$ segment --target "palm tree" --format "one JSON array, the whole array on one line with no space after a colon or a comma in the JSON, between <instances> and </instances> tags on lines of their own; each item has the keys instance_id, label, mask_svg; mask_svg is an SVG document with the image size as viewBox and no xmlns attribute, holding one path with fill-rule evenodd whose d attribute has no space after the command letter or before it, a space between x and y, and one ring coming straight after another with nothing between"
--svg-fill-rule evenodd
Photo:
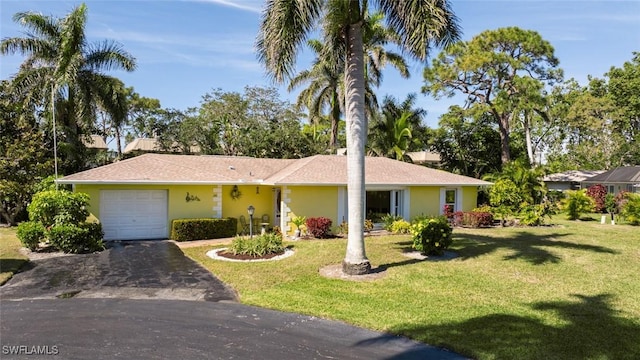
<instances>
[{"instance_id":1,"label":"palm tree","mask_svg":"<svg viewBox=\"0 0 640 360\"><path fill-rule=\"evenodd\" d=\"M343 38L345 45L344 51L345 65L344 78L347 145L348 194L349 214L349 233L346 254L343 264L343 272L350 274L367 274L371 266L366 256L364 242L364 201L365 195L364 162L364 149L366 141L367 125L365 110L365 71L363 33L363 22L366 12L367 0L269 0L263 13L261 26L257 41L258 56L275 81L282 82L293 75L297 54L309 34L320 21L325 38ZM399 34L401 45L405 51L424 61L432 45L448 45L458 39L459 31L457 20L447 0L378 0L376 2L391 28Z\"/></svg>"},{"instance_id":2,"label":"palm tree","mask_svg":"<svg viewBox=\"0 0 640 360\"><path fill-rule=\"evenodd\" d=\"M344 105L343 81L344 77L344 55L346 51L346 44L343 37L325 37L324 43L316 39L309 40L308 45L315 54L315 59L310 69L302 71L290 80L288 90L291 91L306 82L310 85L298 95L298 107L305 106L309 109L309 116L312 123L323 119L322 110L326 105L329 109L329 117L331 124L331 134L329 147L333 150L337 148L338 126ZM397 33L382 23L384 17L381 12L371 13L367 12L363 21L363 37L365 60L365 102L368 116L372 115L378 107L378 103L373 87L379 87L382 80L382 71L388 63L397 69L402 77L407 79L410 75L407 64L402 55L386 50L384 46L391 42L398 44L400 39Z\"/></svg>"},{"instance_id":3,"label":"palm tree","mask_svg":"<svg viewBox=\"0 0 640 360\"><path fill-rule=\"evenodd\" d=\"M49 109L53 107L51 101L55 102L56 114L65 129L61 145L72 162L67 170L72 171L79 170L82 166L77 154L82 153L83 146L81 141L94 124L97 106L111 112L113 117L122 117L124 103L116 92L121 88L118 79L105 75L102 71L114 69L134 70L136 65L134 58L122 49L119 45L108 41L92 44L87 42L85 34L87 15L87 7L82 3L63 18L56 18L32 12L21 12L14 15L13 19L28 29L27 37L4 38L0 44L0 54L20 54L27 57L12 80L12 84L15 88L29 93L28 101L36 102Z\"/></svg>"}]
</instances>

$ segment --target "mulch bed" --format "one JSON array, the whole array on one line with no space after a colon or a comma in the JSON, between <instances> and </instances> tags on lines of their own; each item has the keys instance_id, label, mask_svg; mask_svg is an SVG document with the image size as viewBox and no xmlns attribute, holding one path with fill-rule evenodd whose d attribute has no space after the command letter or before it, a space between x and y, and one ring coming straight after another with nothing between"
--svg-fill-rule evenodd
<instances>
[{"instance_id":1,"label":"mulch bed","mask_svg":"<svg viewBox=\"0 0 640 360\"><path fill-rule=\"evenodd\" d=\"M277 256L282 255L285 253L284 251L276 253L267 254L263 256L254 256L242 254L234 254L231 252L223 251L219 251L217 255L225 258L237 260L248 260L267 259L271 259Z\"/></svg>"}]
</instances>

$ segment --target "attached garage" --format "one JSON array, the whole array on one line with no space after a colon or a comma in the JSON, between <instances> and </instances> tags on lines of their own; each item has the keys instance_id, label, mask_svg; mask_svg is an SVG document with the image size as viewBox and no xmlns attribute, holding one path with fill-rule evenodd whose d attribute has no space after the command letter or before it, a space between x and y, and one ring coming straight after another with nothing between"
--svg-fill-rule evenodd
<instances>
[{"instance_id":1,"label":"attached garage","mask_svg":"<svg viewBox=\"0 0 640 360\"><path fill-rule=\"evenodd\" d=\"M100 190L100 218L103 228L105 240L132 240L155 239L166 239L168 235L167 205L168 207L167 190Z\"/></svg>"}]
</instances>

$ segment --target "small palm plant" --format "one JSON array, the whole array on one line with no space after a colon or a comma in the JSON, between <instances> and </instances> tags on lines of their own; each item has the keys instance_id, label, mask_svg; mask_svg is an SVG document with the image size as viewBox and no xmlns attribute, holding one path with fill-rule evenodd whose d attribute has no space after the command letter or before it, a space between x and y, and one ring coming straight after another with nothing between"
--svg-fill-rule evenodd
<instances>
[{"instance_id":1,"label":"small palm plant","mask_svg":"<svg viewBox=\"0 0 640 360\"><path fill-rule=\"evenodd\" d=\"M301 226L305 224L306 220L306 217L304 216L297 216L292 219L292 223L296 226L295 234L294 232L296 238L300 236Z\"/></svg>"}]
</instances>

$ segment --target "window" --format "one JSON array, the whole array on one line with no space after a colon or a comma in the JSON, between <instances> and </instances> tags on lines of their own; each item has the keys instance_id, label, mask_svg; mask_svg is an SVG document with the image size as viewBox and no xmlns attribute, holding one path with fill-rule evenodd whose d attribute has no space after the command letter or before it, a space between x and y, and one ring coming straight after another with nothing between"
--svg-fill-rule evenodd
<instances>
[{"instance_id":1,"label":"window","mask_svg":"<svg viewBox=\"0 0 640 360\"><path fill-rule=\"evenodd\" d=\"M445 190L445 205L450 206L453 211L457 211L456 206L456 199L457 191L454 189L449 189Z\"/></svg>"}]
</instances>

